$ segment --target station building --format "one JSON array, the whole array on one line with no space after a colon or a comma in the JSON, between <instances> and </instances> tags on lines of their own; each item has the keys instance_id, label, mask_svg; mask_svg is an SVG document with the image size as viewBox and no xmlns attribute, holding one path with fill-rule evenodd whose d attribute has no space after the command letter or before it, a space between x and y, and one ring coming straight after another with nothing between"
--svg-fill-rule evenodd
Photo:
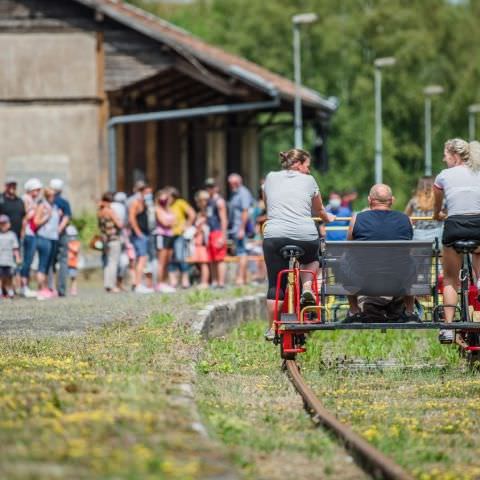
<instances>
[{"instance_id":1,"label":"station building","mask_svg":"<svg viewBox=\"0 0 480 480\"><path fill-rule=\"evenodd\" d=\"M293 111L295 87L291 81L245 59L213 46L165 21L119 0L1 0L0 8L0 181L7 175L17 176L20 183L33 176L43 179L58 177L65 179L67 193L78 210L91 209L101 193L108 188L129 191L136 179L146 179L156 188L168 184L175 186L189 199L207 176L215 177L224 188L227 173L235 171L243 175L247 184L256 191L260 172L259 145L262 127L275 122L277 113ZM307 88L301 88L304 120L314 125L320 142L324 142L329 120L336 107L334 102ZM262 125L258 120L261 113L269 113Z\"/></svg>"}]
</instances>

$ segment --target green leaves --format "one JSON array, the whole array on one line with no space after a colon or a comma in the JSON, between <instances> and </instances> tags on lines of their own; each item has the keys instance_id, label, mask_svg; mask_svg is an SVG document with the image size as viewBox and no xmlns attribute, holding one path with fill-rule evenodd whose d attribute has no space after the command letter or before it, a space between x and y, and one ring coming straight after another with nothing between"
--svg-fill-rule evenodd
<instances>
[{"instance_id":1,"label":"green leaves","mask_svg":"<svg viewBox=\"0 0 480 480\"><path fill-rule=\"evenodd\" d=\"M154 10L157 14L228 51L234 52L289 78L293 78L291 17L296 13L313 11L320 19L314 24L302 26L302 72L304 84L327 96L334 95L340 99L340 108L333 118L328 141L330 171L320 179L321 189L326 195L329 189L356 188L365 195L373 182L374 133L373 62L376 57L396 56L397 64L383 72L384 181L392 185L395 196L399 199L398 207L402 207L424 169L423 88L429 84L441 84L446 93L433 99L432 119L433 133L433 165L435 173L442 169L443 144L449 137L467 137L467 106L480 100L480 66L479 59L480 31L475 23L480 14L480 2L451 2L436 0L344 0L263 0L200 0L187 6L162 6L136 0L132 2ZM293 128L284 126L262 133L262 165L264 172L277 167L277 152L293 144ZM314 136L306 127L306 148L313 149ZM357 207L364 207L364 197Z\"/></svg>"}]
</instances>

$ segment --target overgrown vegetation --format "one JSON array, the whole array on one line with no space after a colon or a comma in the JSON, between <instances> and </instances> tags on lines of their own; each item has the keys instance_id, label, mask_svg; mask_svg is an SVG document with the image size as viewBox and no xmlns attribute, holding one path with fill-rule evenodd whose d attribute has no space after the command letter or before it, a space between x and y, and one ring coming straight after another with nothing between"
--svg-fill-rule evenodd
<instances>
[{"instance_id":1,"label":"overgrown vegetation","mask_svg":"<svg viewBox=\"0 0 480 480\"><path fill-rule=\"evenodd\" d=\"M451 0L344 0L199 0L189 5L174 5L144 0L130 0L202 38L290 78L293 74L291 47L291 18L296 13L314 11L320 19L314 24L302 27L302 71L304 84L339 100L340 107L334 117L328 140L330 170L319 179L322 190L356 188L365 193L373 181L374 135L373 62L377 57L396 56L397 65L383 72L384 178L393 188L401 206L408 198L417 178L423 173L423 101L423 88L430 84L440 84L446 89L444 94L433 99L433 154L434 172L442 168L443 143L447 138L467 136L467 106L480 100L479 79L480 31L477 27L477 20L480 16L480 2L472 0L455 1ZM291 147L293 134L290 128L263 131L263 170L277 169L277 151ZM314 140L311 130L307 135L306 147L311 150Z\"/></svg>"},{"instance_id":2,"label":"overgrown vegetation","mask_svg":"<svg viewBox=\"0 0 480 480\"><path fill-rule=\"evenodd\" d=\"M173 317L167 313L154 316L149 322L141 326L122 324L96 331L83 337L46 339L42 340L0 339L0 442L1 446L0 477L12 479L29 478L161 478L186 479L202 477L209 474L212 467L202 463L198 455L198 446L193 445L191 421L181 402L173 403L176 393L181 396L181 385L191 361L189 350L195 345L192 337L173 324Z\"/></svg>"},{"instance_id":3,"label":"overgrown vegetation","mask_svg":"<svg viewBox=\"0 0 480 480\"><path fill-rule=\"evenodd\" d=\"M478 433L480 407L477 401L480 390L480 377L467 369L455 346L441 346L436 339L436 332L390 331L386 332L324 332L313 335L308 342L308 353L299 357L304 376L328 408L336 412L337 416L390 456L421 480L474 479L480 477L480 462L476 453L480 445ZM290 452L300 452L314 462L320 454L327 465L334 455L324 457L326 441L324 432L316 430L298 416L302 402L293 403L289 383L279 370L280 360L277 349L260 340L264 327L263 321L242 326L227 338L212 341L205 357L199 366L202 377L203 411L212 428L240 459L248 476L252 472L261 473L272 457L282 457L287 464ZM228 418L227 424L217 411L221 403Z\"/></svg>"}]
</instances>

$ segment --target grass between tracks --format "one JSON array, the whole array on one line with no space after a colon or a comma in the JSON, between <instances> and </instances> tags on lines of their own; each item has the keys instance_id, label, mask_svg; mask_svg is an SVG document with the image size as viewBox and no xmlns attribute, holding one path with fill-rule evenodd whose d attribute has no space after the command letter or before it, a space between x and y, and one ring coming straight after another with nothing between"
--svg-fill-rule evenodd
<instances>
[{"instance_id":1,"label":"grass between tracks","mask_svg":"<svg viewBox=\"0 0 480 480\"><path fill-rule=\"evenodd\" d=\"M353 464L352 460L327 433L315 429L302 409L302 402L281 370L278 354L269 343L263 342L264 323L253 322L236 329L229 337L212 340L205 351L202 359L198 364L198 376L197 401L206 423L210 430L228 446L232 457L247 479L280 479L291 478L310 480L332 478L350 479L355 480L365 478L364 474Z\"/></svg>"},{"instance_id":2,"label":"grass between tracks","mask_svg":"<svg viewBox=\"0 0 480 480\"><path fill-rule=\"evenodd\" d=\"M183 314L190 315L203 304L219 298L246 295L243 288L226 292L200 291L164 298L162 311L140 325L122 323L89 332L83 336L46 338L42 340L0 337L0 477L9 479L42 478L188 479L203 478L217 471L220 455L204 450L192 425L192 416L185 402L184 384L191 381L191 366L199 347L199 340L192 337L188 327L175 319Z\"/></svg>"},{"instance_id":3,"label":"grass between tracks","mask_svg":"<svg viewBox=\"0 0 480 480\"><path fill-rule=\"evenodd\" d=\"M308 353L299 357L304 376L326 406L382 451L394 459L417 478L423 480L480 479L479 436L480 418L480 374L468 371L455 346L441 346L436 339L436 332L389 331L384 334L380 332L324 332L313 335L308 342ZM297 452L314 460L322 454L325 472L332 473L333 448L325 434L311 429L305 416L301 416L298 404L291 402L291 392L279 369L279 356L277 350L260 340L264 325L259 322L241 327L225 340L213 340L200 367L202 373L202 409L211 426L226 443L232 446L247 475L255 476L268 470L268 457L273 452L284 459L283 465L290 461L290 452ZM219 414L220 403L225 411Z\"/></svg>"}]
</instances>

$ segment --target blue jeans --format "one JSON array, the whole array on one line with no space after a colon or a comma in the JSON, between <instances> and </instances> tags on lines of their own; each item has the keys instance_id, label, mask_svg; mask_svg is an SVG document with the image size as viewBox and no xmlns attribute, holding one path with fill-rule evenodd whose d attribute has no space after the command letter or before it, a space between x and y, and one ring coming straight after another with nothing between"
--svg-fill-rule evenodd
<instances>
[{"instance_id":1,"label":"blue jeans","mask_svg":"<svg viewBox=\"0 0 480 480\"><path fill-rule=\"evenodd\" d=\"M58 261L57 284L57 289L60 296L66 296L68 273L68 237L64 232L60 237L56 245L55 259L53 259L53 262Z\"/></svg>"},{"instance_id":2,"label":"blue jeans","mask_svg":"<svg viewBox=\"0 0 480 480\"><path fill-rule=\"evenodd\" d=\"M132 235L131 240L132 243L134 247L137 258L140 257L144 257L148 255L148 240L149 236L145 235L141 237L135 236L137 235Z\"/></svg>"},{"instance_id":3,"label":"blue jeans","mask_svg":"<svg viewBox=\"0 0 480 480\"><path fill-rule=\"evenodd\" d=\"M47 275L50 269L53 264L55 241L37 235L36 244L39 257L39 262L38 271L43 274Z\"/></svg>"},{"instance_id":4,"label":"blue jeans","mask_svg":"<svg viewBox=\"0 0 480 480\"><path fill-rule=\"evenodd\" d=\"M32 264L36 249L36 236L30 235L26 235L23 240L23 260L20 274L22 278L28 279L30 275L31 264Z\"/></svg>"},{"instance_id":5,"label":"blue jeans","mask_svg":"<svg viewBox=\"0 0 480 480\"><path fill-rule=\"evenodd\" d=\"M173 245L173 256L168 268L169 272L174 272L178 270L183 273L189 272L189 265L185 262L186 254L186 243L185 238L181 235L175 237Z\"/></svg>"}]
</instances>

